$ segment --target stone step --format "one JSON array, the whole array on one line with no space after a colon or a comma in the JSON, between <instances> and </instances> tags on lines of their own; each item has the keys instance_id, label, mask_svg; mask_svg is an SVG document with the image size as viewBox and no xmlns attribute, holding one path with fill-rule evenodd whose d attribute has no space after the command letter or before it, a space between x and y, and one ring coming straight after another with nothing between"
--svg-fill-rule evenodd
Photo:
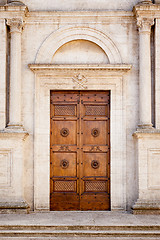
<instances>
[{"instance_id":1,"label":"stone step","mask_svg":"<svg viewBox=\"0 0 160 240\"><path fill-rule=\"evenodd\" d=\"M98 226L90 225L14 225L8 224L10 225L4 224L6 225L0 225L0 231L5 230L19 230L26 230L30 231L37 230L37 231L42 230L48 230L52 231L55 230L60 230L64 231L69 230L81 230L105 231L110 231L114 230L119 231L160 231L160 225L119 225L107 225L103 226L103 225Z\"/></svg>"},{"instance_id":2,"label":"stone step","mask_svg":"<svg viewBox=\"0 0 160 240\"><path fill-rule=\"evenodd\" d=\"M7 237L3 237L1 238L0 239L3 240L159 240L160 238L158 237L151 238L149 237L150 238L142 237L138 237L134 238L130 237L122 237L124 238L118 237L95 237L97 238L93 237L33 237L35 238L31 237L9 237L5 238Z\"/></svg>"},{"instance_id":3,"label":"stone step","mask_svg":"<svg viewBox=\"0 0 160 240\"><path fill-rule=\"evenodd\" d=\"M95 239L103 238L107 239L111 238L112 239L116 238L123 239L135 239L133 238L140 239L160 239L160 226L149 226L145 225L141 226L89 226L48 226L32 225L28 226L18 225L0 225L0 239L4 238L10 239L14 238L20 239L24 238L33 239L31 238L38 239L48 239L46 238L54 239L63 238L74 239L74 238L78 239L82 237L84 238Z\"/></svg>"}]
</instances>

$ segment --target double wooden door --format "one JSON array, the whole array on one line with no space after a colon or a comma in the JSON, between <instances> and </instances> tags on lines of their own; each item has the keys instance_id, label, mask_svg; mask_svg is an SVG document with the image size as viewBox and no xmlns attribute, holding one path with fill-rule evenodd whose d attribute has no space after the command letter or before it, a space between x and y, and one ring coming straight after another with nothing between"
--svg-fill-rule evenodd
<instances>
[{"instance_id":1,"label":"double wooden door","mask_svg":"<svg viewBox=\"0 0 160 240\"><path fill-rule=\"evenodd\" d=\"M51 158L50 163L50 210L109 210L110 206L110 123L110 104L109 106L110 95L109 91L51 91L51 111L50 154Z\"/></svg>"}]
</instances>

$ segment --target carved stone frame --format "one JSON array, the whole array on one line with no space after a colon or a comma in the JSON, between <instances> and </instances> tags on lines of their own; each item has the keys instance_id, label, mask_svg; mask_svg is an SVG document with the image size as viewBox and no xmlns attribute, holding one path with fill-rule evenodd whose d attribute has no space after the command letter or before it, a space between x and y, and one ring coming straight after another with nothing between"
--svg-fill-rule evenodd
<instances>
[{"instance_id":1,"label":"carved stone frame","mask_svg":"<svg viewBox=\"0 0 160 240\"><path fill-rule=\"evenodd\" d=\"M50 90L110 90L111 94L111 135L110 139L111 145L111 210L126 210L126 143L125 145L126 138L125 117L125 105L123 93L123 82L124 80L123 75L132 68L130 65L101 65L103 66L95 65L50 65L32 64L34 65L29 65L30 69L35 72L35 97L34 136L34 210L45 211L43 210L50 211L50 133ZM80 74L84 75L85 81L84 86L73 80Z\"/></svg>"}]
</instances>

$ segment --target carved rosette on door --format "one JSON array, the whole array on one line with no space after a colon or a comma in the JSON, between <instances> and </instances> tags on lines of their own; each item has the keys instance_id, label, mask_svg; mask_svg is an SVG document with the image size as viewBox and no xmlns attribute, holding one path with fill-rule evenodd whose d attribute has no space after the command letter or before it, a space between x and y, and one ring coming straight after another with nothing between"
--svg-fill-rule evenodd
<instances>
[{"instance_id":1,"label":"carved rosette on door","mask_svg":"<svg viewBox=\"0 0 160 240\"><path fill-rule=\"evenodd\" d=\"M110 109L109 103L110 95L109 91L51 91L51 153L50 176L50 210L110 210L110 139L109 135L110 129Z\"/></svg>"}]
</instances>

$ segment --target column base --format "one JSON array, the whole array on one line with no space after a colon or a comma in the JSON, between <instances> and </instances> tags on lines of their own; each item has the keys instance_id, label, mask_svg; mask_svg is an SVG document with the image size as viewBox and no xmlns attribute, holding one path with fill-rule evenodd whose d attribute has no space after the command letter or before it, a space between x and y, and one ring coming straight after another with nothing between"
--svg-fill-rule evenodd
<instances>
[{"instance_id":1,"label":"column base","mask_svg":"<svg viewBox=\"0 0 160 240\"><path fill-rule=\"evenodd\" d=\"M138 124L138 126L137 130L142 129L152 129L153 128L153 124Z\"/></svg>"},{"instance_id":2,"label":"column base","mask_svg":"<svg viewBox=\"0 0 160 240\"><path fill-rule=\"evenodd\" d=\"M8 0L8 4L7 2L6 6L22 6L26 5L22 2L17 0L18 1L14 0L15 1L11 0Z\"/></svg>"},{"instance_id":3,"label":"column base","mask_svg":"<svg viewBox=\"0 0 160 240\"><path fill-rule=\"evenodd\" d=\"M153 4L151 0L144 0L143 2L143 0L138 3L140 4Z\"/></svg>"},{"instance_id":4,"label":"column base","mask_svg":"<svg viewBox=\"0 0 160 240\"><path fill-rule=\"evenodd\" d=\"M24 131L23 125L18 123L9 123L7 126L6 130L23 130Z\"/></svg>"},{"instance_id":5,"label":"column base","mask_svg":"<svg viewBox=\"0 0 160 240\"><path fill-rule=\"evenodd\" d=\"M30 209L30 208L27 202L23 200L22 201L8 202L0 202L0 213L6 213L4 214L10 213L8 214L13 213L29 213Z\"/></svg>"},{"instance_id":6,"label":"column base","mask_svg":"<svg viewBox=\"0 0 160 240\"><path fill-rule=\"evenodd\" d=\"M145 214L160 215L160 201L151 201L139 200L133 205L132 209L132 213L136 215L141 214Z\"/></svg>"}]
</instances>

